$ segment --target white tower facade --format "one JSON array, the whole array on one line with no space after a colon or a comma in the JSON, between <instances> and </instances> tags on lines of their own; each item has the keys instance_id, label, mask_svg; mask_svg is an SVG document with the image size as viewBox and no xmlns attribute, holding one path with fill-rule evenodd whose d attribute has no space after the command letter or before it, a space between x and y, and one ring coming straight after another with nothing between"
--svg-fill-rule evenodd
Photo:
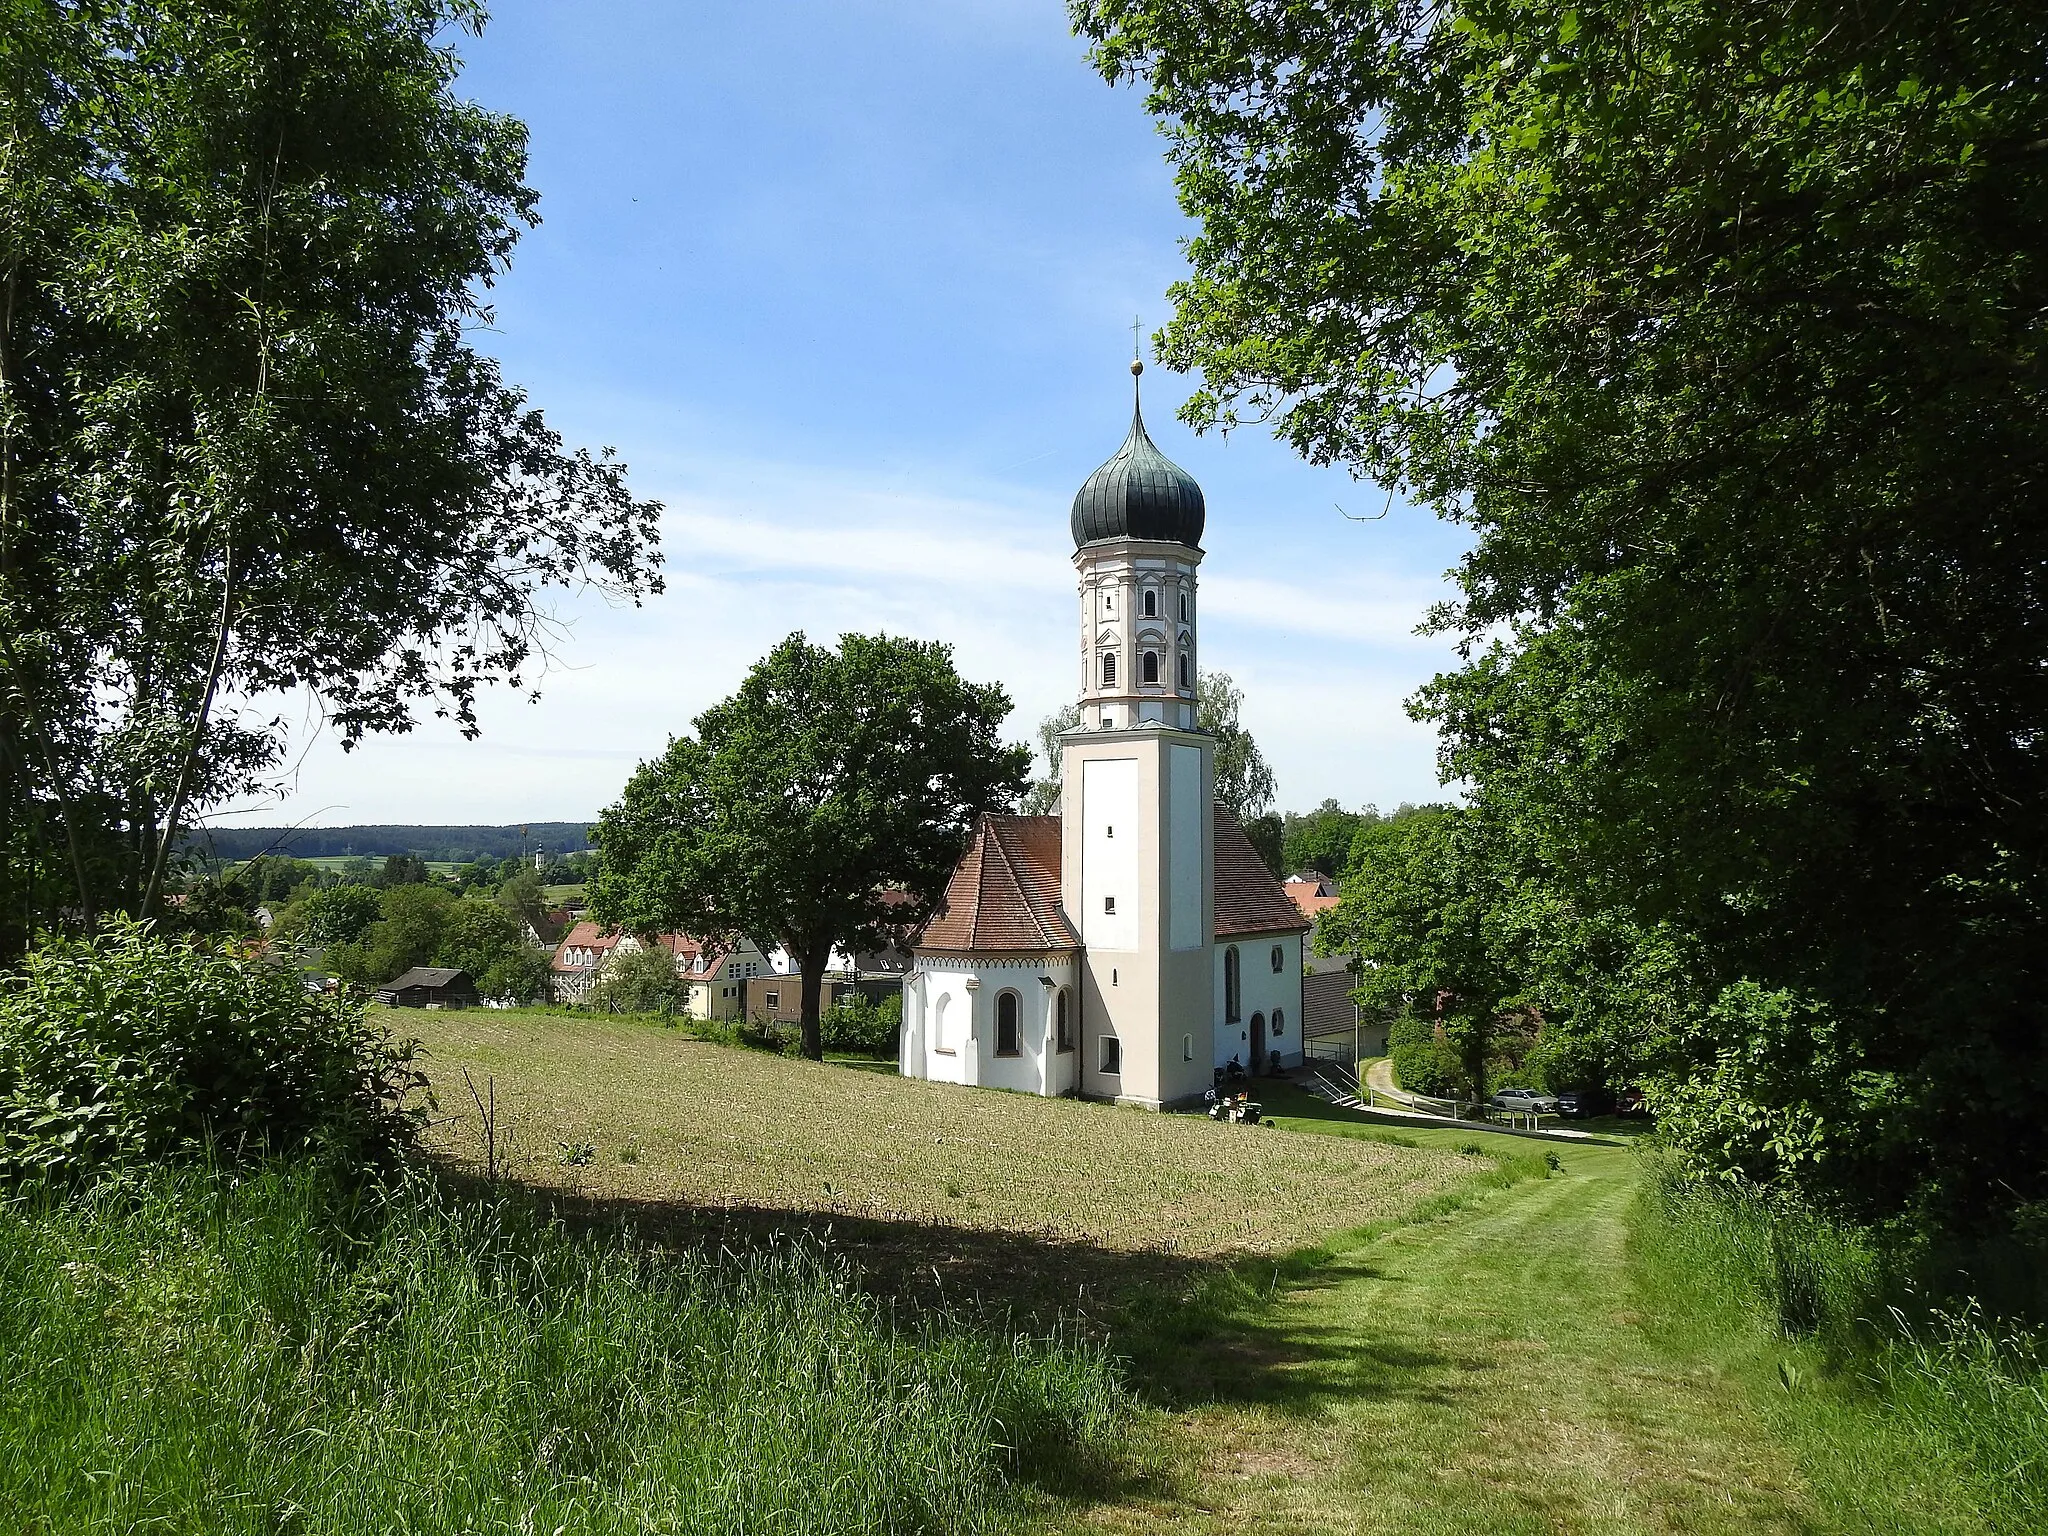
<instances>
[{"instance_id":1,"label":"white tower facade","mask_svg":"<svg viewBox=\"0 0 2048 1536\"><path fill-rule=\"evenodd\" d=\"M1081 639L1081 726L1062 740L1061 904L1082 940L1080 999L1085 1047L1079 1067L1082 1094L1156 1107L1199 1096L1212 1083L1214 885L1213 740L1195 730L1197 576L1205 508L1199 485L1153 446L1135 405L1131 430L1119 452L1091 476L1076 496L1073 515Z\"/></svg>"}]
</instances>

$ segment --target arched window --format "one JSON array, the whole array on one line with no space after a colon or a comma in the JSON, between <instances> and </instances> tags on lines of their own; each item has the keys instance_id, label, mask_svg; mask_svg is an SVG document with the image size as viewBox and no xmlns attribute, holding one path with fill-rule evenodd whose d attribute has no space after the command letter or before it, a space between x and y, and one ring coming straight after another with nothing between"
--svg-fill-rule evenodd
<instances>
[{"instance_id":1,"label":"arched window","mask_svg":"<svg viewBox=\"0 0 2048 1536\"><path fill-rule=\"evenodd\" d=\"M934 1051L946 1054L954 1054L954 1050L947 1038L946 1015L951 998L951 994L942 992L938 998L934 1009L931 1033L931 1044Z\"/></svg>"},{"instance_id":2,"label":"arched window","mask_svg":"<svg viewBox=\"0 0 2048 1536\"><path fill-rule=\"evenodd\" d=\"M1224 959L1224 985L1225 1023L1240 1022L1241 1014L1239 952L1236 946L1226 948Z\"/></svg>"},{"instance_id":3,"label":"arched window","mask_svg":"<svg viewBox=\"0 0 2048 1536\"><path fill-rule=\"evenodd\" d=\"M1141 681L1146 684L1157 684L1159 680L1159 660L1157 651L1148 650L1141 653Z\"/></svg>"},{"instance_id":4,"label":"arched window","mask_svg":"<svg viewBox=\"0 0 2048 1536\"><path fill-rule=\"evenodd\" d=\"M1193 1036L1189 1033L1183 1033L1183 1061L1190 1061L1194 1060Z\"/></svg>"},{"instance_id":5,"label":"arched window","mask_svg":"<svg viewBox=\"0 0 2048 1536\"><path fill-rule=\"evenodd\" d=\"M1277 1008L1272 1012L1271 1023L1272 1034L1276 1037L1284 1033L1285 1022L1284 1009Z\"/></svg>"},{"instance_id":6,"label":"arched window","mask_svg":"<svg viewBox=\"0 0 2048 1536\"><path fill-rule=\"evenodd\" d=\"M1156 590L1148 588L1143 593L1143 612L1145 617L1157 617L1157 595Z\"/></svg>"},{"instance_id":7,"label":"arched window","mask_svg":"<svg viewBox=\"0 0 2048 1536\"><path fill-rule=\"evenodd\" d=\"M1116 657L1114 652L1103 652L1101 659L1101 685L1106 688L1116 686Z\"/></svg>"},{"instance_id":8,"label":"arched window","mask_svg":"<svg viewBox=\"0 0 2048 1536\"><path fill-rule=\"evenodd\" d=\"M1190 660L1187 652L1183 651L1178 655L1178 683L1180 688L1184 690L1190 687Z\"/></svg>"},{"instance_id":9,"label":"arched window","mask_svg":"<svg viewBox=\"0 0 2048 1536\"><path fill-rule=\"evenodd\" d=\"M1016 1056L1021 1054L1019 1035L1019 998L1017 992L1005 990L997 997L997 1026L996 1055L1001 1056Z\"/></svg>"},{"instance_id":10,"label":"arched window","mask_svg":"<svg viewBox=\"0 0 2048 1536\"><path fill-rule=\"evenodd\" d=\"M1271 968L1274 973L1280 973L1284 967L1284 947L1277 944L1272 946L1270 958Z\"/></svg>"},{"instance_id":11,"label":"arched window","mask_svg":"<svg viewBox=\"0 0 2048 1536\"><path fill-rule=\"evenodd\" d=\"M1069 995L1067 990L1062 987L1057 994L1055 1007L1056 1017L1056 1050L1063 1052L1068 1052L1074 1049L1069 1016Z\"/></svg>"},{"instance_id":12,"label":"arched window","mask_svg":"<svg viewBox=\"0 0 2048 1536\"><path fill-rule=\"evenodd\" d=\"M1179 594L1179 618L1181 622L1187 622L1189 618L1189 595L1184 588Z\"/></svg>"}]
</instances>

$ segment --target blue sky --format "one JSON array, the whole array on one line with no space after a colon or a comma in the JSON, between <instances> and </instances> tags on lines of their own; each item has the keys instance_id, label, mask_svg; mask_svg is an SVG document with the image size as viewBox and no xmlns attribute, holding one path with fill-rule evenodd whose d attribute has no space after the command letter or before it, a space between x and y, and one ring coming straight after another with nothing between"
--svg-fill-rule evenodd
<instances>
[{"instance_id":1,"label":"blue sky","mask_svg":"<svg viewBox=\"0 0 2048 1536\"><path fill-rule=\"evenodd\" d=\"M734 6L502 0L482 39L463 39L462 93L526 121L542 216L495 293L497 333L480 338L572 442L617 447L639 493L664 501L668 593L636 611L578 598L559 605L566 630L539 704L502 691L486 701L476 743L435 721L349 754L303 728L284 820L486 822L588 817L784 634L880 629L950 642L965 676L1002 681L1018 705L1009 730L1019 740L1073 692L1075 617L1067 512L1075 487L1119 445L1128 421L1131 318L1160 325L1188 229L1140 94L1094 75L1056 0L834 0ZM1403 715L1401 699L1452 659L1447 644L1412 634L1464 545L1461 533L1400 504L1383 523L1348 524L1335 509L1378 511L1383 493L1309 466L1257 432L1198 439L1171 418L1190 382L1154 366L1145 375L1148 424L1161 448L1197 476L1208 494L1202 660L1235 676L1286 808L1437 798L1433 738Z\"/></svg>"}]
</instances>

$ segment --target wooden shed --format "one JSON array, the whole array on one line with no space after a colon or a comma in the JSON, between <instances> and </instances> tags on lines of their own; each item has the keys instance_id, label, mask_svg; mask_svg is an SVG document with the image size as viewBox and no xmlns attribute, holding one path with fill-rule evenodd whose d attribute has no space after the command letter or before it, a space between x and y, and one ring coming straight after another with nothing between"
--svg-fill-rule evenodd
<instances>
[{"instance_id":1,"label":"wooden shed","mask_svg":"<svg viewBox=\"0 0 2048 1536\"><path fill-rule=\"evenodd\" d=\"M376 993L377 1001L388 1006L421 1008L436 1007L457 1009L477 1006L480 1000L477 987L466 971L453 968L415 967L389 982Z\"/></svg>"}]
</instances>

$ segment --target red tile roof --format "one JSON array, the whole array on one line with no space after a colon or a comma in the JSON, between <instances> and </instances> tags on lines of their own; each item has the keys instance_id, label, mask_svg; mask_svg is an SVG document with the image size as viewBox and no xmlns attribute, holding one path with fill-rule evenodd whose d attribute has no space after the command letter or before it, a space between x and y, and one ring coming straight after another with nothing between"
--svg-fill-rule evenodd
<instances>
[{"instance_id":1,"label":"red tile roof","mask_svg":"<svg viewBox=\"0 0 2048 1536\"><path fill-rule=\"evenodd\" d=\"M1076 948L1080 941L1059 907L1061 823L1057 816L987 815L980 819L968 849L956 866L942 901L916 941L918 948L945 951L1043 951Z\"/></svg>"},{"instance_id":2,"label":"red tile roof","mask_svg":"<svg viewBox=\"0 0 2048 1536\"><path fill-rule=\"evenodd\" d=\"M1215 932L1217 937L1306 931L1311 925L1276 880L1233 816L1221 805L1214 806Z\"/></svg>"},{"instance_id":3,"label":"red tile roof","mask_svg":"<svg viewBox=\"0 0 2048 1536\"><path fill-rule=\"evenodd\" d=\"M1063 824L1057 816L984 815L965 854L956 867L939 908L916 941L918 949L951 952L1034 952L1079 947L1079 938L1058 905ZM1305 931L1310 925L1270 873L1236 821L1219 805L1214 812L1216 937Z\"/></svg>"},{"instance_id":4,"label":"red tile roof","mask_svg":"<svg viewBox=\"0 0 2048 1536\"><path fill-rule=\"evenodd\" d=\"M556 970L580 970L588 968L571 964L566 957L570 948L594 949L599 964L624 936L620 930L602 930L597 923L586 920L575 924L558 944L551 966ZM711 974L726 957L726 951L680 934L668 933L654 936L650 942L668 950L677 959L679 972L686 973L688 963L701 956L703 963L700 974Z\"/></svg>"}]
</instances>

